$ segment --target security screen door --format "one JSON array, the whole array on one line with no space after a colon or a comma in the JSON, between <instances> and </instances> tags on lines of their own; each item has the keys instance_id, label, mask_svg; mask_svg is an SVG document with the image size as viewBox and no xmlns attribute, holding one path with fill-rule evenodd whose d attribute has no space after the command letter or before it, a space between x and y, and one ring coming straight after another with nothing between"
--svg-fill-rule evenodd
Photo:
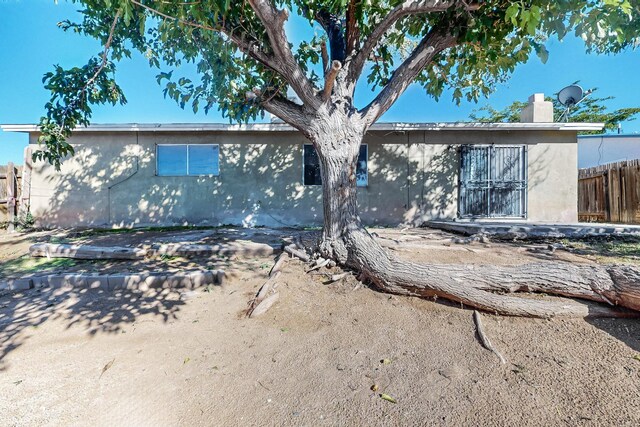
<instances>
[{"instance_id":1,"label":"security screen door","mask_svg":"<svg viewBox=\"0 0 640 427\"><path fill-rule=\"evenodd\" d=\"M461 149L459 183L459 217L464 218L526 218L527 165L525 146L499 146L463 145Z\"/></svg>"}]
</instances>

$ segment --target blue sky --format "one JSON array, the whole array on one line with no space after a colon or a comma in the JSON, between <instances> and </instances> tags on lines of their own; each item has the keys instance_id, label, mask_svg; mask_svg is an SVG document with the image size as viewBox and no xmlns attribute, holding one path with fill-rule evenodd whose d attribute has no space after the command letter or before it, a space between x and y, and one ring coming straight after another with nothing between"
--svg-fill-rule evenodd
<instances>
[{"instance_id":1,"label":"blue sky","mask_svg":"<svg viewBox=\"0 0 640 427\"><path fill-rule=\"evenodd\" d=\"M580 40L568 36L564 42L550 41L548 47L550 54L547 64L543 64L535 57L518 68L507 83L498 87L494 94L476 104L466 102L457 107L446 94L437 103L417 87L411 87L383 117L382 121L455 121L466 120L473 109L489 104L500 109L515 100L524 100L534 92L553 93L579 79L584 88L599 87L598 96L613 96L617 98L607 104L612 108L640 106L640 80L636 77L640 66L640 56L636 50L617 55L587 55ZM49 96L42 86L42 75L57 64L67 67L84 64L90 56L100 52L101 48L95 40L64 32L57 28L58 21L77 18L77 5L62 0L56 5L54 0L0 0L0 94L0 123L37 123ZM130 60L124 60L118 67L118 78L129 102L125 106L111 107L96 107L92 121L97 123L148 122L224 122L217 111L195 115L188 109L183 111L172 101L164 99L160 88L155 81L156 70L149 68L145 59L138 55ZM0 165L12 161L21 165L23 149L26 145L26 135L0 132ZM640 119L623 124L624 133L640 133ZM299 22L294 22L287 28L298 35L310 31ZM356 101L369 99L372 95L363 89L357 94Z\"/></svg>"}]
</instances>

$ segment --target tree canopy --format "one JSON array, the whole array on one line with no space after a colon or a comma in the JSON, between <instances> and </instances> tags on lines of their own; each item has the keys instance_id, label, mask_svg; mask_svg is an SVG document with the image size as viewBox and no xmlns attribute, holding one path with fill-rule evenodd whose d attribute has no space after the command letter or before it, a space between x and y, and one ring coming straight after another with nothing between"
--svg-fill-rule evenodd
<instances>
[{"instance_id":1,"label":"tree canopy","mask_svg":"<svg viewBox=\"0 0 640 427\"><path fill-rule=\"evenodd\" d=\"M630 107L613 110L609 109L605 103L616 98L612 96L602 97L595 97L590 95L598 89L591 89L591 94L586 97L579 103L570 109L567 116L563 116L566 112L566 108L558 101L557 97L546 97L545 100L553 103L554 115L554 119L557 120L562 117L572 122L595 123L604 123L604 129L597 131L590 131L582 132L582 134L600 134L617 130L619 125L625 122L635 120L636 116L640 113L640 107ZM485 106L473 111L470 115L471 121L484 122L519 122L522 109L527 105L527 102L519 101L515 101L500 111L489 105Z\"/></svg>"},{"instance_id":2,"label":"tree canopy","mask_svg":"<svg viewBox=\"0 0 640 427\"><path fill-rule=\"evenodd\" d=\"M489 94L498 82L504 81L516 67L535 53L545 62L548 55L544 42L551 37L563 38L572 33L582 38L589 52L617 52L637 45L640 22L640 7L637 0L475 1L449 0L248 0L71 0L81 7L82 21L59 23L62 29L98 39L105 48L83 66L67 69L57 66L43 77L44 86L51 91L51 100L46 105L46 114L41 120L43 149L34 154L35 159L44 159L59 167L61 159L74 151L66 140L74 126L89 124L94 104L125 103L126 99L115 78L117 62L138 50L158 71L157 80L166 95L184 108L207 111L217 107L228 120L244 122L256 119L266 110L305 132L299 119L302 113L309 117L328 104L345 103L369 125L376 121L412 83L420 85L428 95L438 98L449 88L455 102L478 99ZM285 25L292 13L319 30L309 39L295 45L289 41ZM376 95L368 105L352 105L355 85L363 75ZM197 79L178 74L183 63L196 64ZM287 99L287 88L292 89L303 103L302 107ZM333 85L338 74L340 84Z\"/></svg>"}]
</instances>

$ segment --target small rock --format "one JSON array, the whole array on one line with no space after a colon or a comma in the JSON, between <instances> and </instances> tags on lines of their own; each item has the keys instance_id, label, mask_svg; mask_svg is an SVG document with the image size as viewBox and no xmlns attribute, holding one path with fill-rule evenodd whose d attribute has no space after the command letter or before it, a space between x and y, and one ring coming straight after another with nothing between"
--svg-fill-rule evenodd
<instances>
[{"instance_id":1,"label":"small rock","mask_svg":"<svg viewBox=\"0 0 640 427\"><path fill-rule=\"evenodd\" d=\"M199 292L194 290L190 290L192 291L188 291L182 292L180 294L180 299L183 300L187 300L195 298L199 295Z\"/></svg>"}]
</instances>

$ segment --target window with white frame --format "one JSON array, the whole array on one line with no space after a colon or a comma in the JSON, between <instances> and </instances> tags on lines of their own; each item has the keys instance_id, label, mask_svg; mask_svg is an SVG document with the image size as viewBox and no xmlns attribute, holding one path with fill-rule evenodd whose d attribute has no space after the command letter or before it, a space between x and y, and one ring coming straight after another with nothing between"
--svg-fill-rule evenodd
<instances>
[{"instance_id":1,"label":"window with white frame","mask_svg":"<svg viewBox=\"0 0 640 427\"><path fill-rule=\"evenodd\" d=\"M203 176L210 175L215 176L219 175L219 145L215 144L158 144L156 147L156 170L158 176Z\"/></svg>"},{"instance_id":2,"label":"window with white frame","mask_svg":"<svg viewBox=\"0 0 640 427\"><path fill-rule=\"evenodd\" d=\"M322 185L319 159L315 149L312 144L305 144L303 147L303 185ZM368 184L368 148L367 144L362 144L360 147L356 170L356 176L357 186L362 187L366 187Z\"/></svg>"}]
</instances>

